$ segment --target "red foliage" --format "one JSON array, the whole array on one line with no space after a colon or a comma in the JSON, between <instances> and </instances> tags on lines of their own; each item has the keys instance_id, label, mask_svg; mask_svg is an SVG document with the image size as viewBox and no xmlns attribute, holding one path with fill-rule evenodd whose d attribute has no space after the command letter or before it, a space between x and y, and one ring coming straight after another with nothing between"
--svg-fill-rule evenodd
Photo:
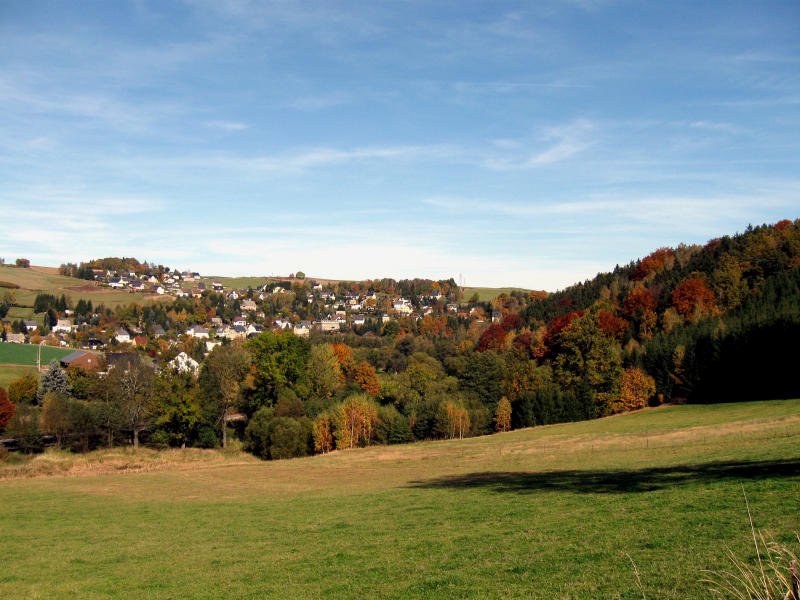
<instances>
[{"instance_id":1,"label":"red foliage","mask_svg":"<svg viewBox=\"0 0 800 600\"><path fill-rule=\"evenodd\" d=\"M786 229L787 228L792 226L792 221L787 219L785 219L778 222L774 225L774 228L778 231L782 231Z\"/></svg>"},{"instance_id":2,"label":"red foliage","mask_svg":"<svg viewBox=\"0 0 800 600\"><path fill-rule=\"evenodd\" d=\"M501 324L493 323L485 330L484 330L478 342L477 349L482 352L490 349L497 350L502 350L507 332Z\"/></svg>"},{"instance_id":3,"label":"red foliage","mask_svg":"<svg viewBox=\"0 0 800 600\"><path fill-rule=\"evenodd\" d=\"M663 269L667 263L674 259L674 251L669 248L660 248L641 260L631 278L635 281L639 281L645 278L649 275L657 272Z\"/></svg>"},{"instance_id":4,"label":"red foliage","mask_svg":"<svg viewBox=\"0 0 800 600\"><path fill-rule=\"evenodd\" d=\"M507 332L517 329L522 323L522 321L518 314L514 313L510 313L505 315L499 325Z\"/></svg>"},{"instance_id":5,"label":"red foliage","mask_svg":"<svg viewBox=\"0 0 800 600\"><path fill-rule=\"evenodd\" d=\"M617 316L612 312L606 309L602 309L597 312L598 320L598 327L610 337L617 339L621 341L627 330L629 325L628 321L623 318Z\"/></svg>"},{"instance_id":6,"label":"red foliage","mask_svg":"<svg viewBox=\"0 0 800 600\"><path fill-rule=\"evenodd\" d=\"M567 297L563 297L558 301L558 305L562 307L569 307L573 305L573 302L571 298Z\"/></svg>"},{"instance_id":7,"label":"red foliage","mask_svg":"<svg viewBox=\"0 0 800 600\"><path fill-rule=\"evenodd\" d=\"M628 295L624 302L624 310L627 315L632 317L640 315L648 310L653 311L657 305L657 300L652 290L642 286L633 289Z\"/></svg>"},{"instance_id":8,"label":"red foliage","mask_svg":"<svg viewBox=\"0 0 800 600\"><path fill-rule=\"evenodd\" d=\"M709 311L712 311L715 307L715 295L713 291L708 288L704 280L696 277L684 280L676 287L671 296L672 304L678 313L685 318L692 316L697 308Z\"/></svg>"},{"instance_id":9,"label":"red foliage","mask_svg":"<svg viewBox=\"0 0 800 600\"><path fill-rule=\"evenodd\" d=\"M522 333L516 337L513 343L514 348L525 352L530 354L533 341L533 336L530 330Z\"/></svg>"},{"instance_id":10,"label":"red foliage","mask_svg":"<svg viewBox=\"0 0 800 600\"><path fill-rule=\"evenodd\" d=\"M15 413L16 407L9 399L7 391L4 388L0 387L0 431L4 428L11 419Z\"/></svg>"}]
</instances>

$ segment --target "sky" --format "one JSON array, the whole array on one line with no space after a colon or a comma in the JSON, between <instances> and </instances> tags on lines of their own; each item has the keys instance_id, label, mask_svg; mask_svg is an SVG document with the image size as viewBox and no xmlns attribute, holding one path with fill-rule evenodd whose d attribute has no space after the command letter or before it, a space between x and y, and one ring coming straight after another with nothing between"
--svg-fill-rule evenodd
<instances>
[{"instance_id":1,"label":"sky","mask_svg":"<svg viewBox=\"0 0 800 600\"><path fill-rule=\"evenodd\" d=\"M80 1L0 0L0 257L50 266L108 256L127 256L210 275L283 275L298 271L321 278L451 278L472 286L512 286L555 291L641 257L659 247L698 243L760 224L800 217L800 8L797 0L628 2L623 0L452 1L420 0L375 1L123 0Z\"/></svg>"}]
</instances>

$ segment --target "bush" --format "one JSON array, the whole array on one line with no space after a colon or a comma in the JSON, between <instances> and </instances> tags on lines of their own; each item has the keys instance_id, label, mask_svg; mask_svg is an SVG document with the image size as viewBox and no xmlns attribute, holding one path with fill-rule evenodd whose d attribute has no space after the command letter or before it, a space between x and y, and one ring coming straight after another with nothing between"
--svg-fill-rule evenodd
<instances>
[{"instance_id":1,"label":"bush","mask_svg":"<svg viewBox=\"0 0 800 600\"><path fill-rule=\"evenodd\" d=\"M245 449L258 457L266 459L281 459L307 455L309 448L309 442L311 431L310 421L304 419L300 420L284 416L275 416L274 410L270 408L262 408L253 415L245 430Z\"/></svg>"},{"instance_id":2,"label":"bush","mask_svg":"<svg viewBox=\"0 0 800 600\"><path fill-rule=\"evenodd\" d=\"M220 442L218 434L214 428L208 425L201 426L198 431L197 441L196 445L200 448L214 448L219 446Z\"/></svg>"}]
</instances>

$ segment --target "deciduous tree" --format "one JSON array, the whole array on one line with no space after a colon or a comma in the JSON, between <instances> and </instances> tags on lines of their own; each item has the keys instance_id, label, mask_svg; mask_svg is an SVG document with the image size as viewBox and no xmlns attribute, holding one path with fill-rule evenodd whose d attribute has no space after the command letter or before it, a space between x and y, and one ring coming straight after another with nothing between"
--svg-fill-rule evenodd
<instances>
[{"instance_id":1,"label":"deciduous tree","mask_svg":"<svg viewBox=\"0 0 800 600\"><path fill-rule=\"evenodd\" d=\"M512 410L511 405L507 397L503 396L498 403L495 415L495 429L499 432L508 432L511 428L511 422Z\"/></svg>"}]
</instances>

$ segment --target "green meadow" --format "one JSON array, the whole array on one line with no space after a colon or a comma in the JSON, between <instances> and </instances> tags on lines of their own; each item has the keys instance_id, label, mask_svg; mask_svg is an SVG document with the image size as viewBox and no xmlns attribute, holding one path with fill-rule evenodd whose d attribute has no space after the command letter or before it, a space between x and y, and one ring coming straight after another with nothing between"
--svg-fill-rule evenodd
<instances>
[{"instance_id":1,"label":"green meadow","mask_svg":"<svg viewBox=\"0 0 800 600\"><path fill-rule=\"evenodd\" d=\"M709 598L708 572L730 568L728 549L748 562L755 559L745 496L757 530L797 548L800 508L800 400L705 406L670 406L589 422L549 426L472 439L361 449L287 461L263 462L233 451L102 451L83 456L51 451L27 461L13 456L0 466L0 529L5 564L0 573L0 597L15 598L655 598Z\"/></svg>"}]
</instances>

